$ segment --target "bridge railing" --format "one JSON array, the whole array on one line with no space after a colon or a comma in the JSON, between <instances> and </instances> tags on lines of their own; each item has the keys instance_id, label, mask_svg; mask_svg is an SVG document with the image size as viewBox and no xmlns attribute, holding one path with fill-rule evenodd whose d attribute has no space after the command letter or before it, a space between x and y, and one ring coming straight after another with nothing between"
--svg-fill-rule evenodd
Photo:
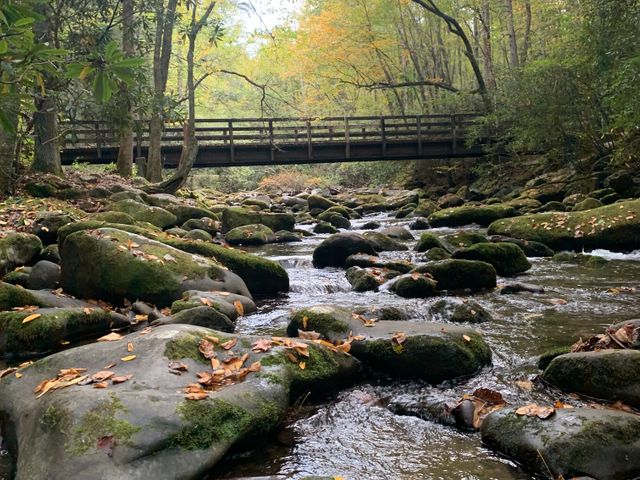
<instances>
[{"instance_id":1,"label":"bridge railing","mask_svg":"<svg viewBox=\"0 0 640 480\"><path fill-rule=\"evenodd\" d=\"M315 143L340 143L348 146L353 143L364 142L380 143L383 147L387 142L416 141L421 147L422 142L441 140L457 142L465 136L468 129L480 117L475 114L458 114L452 115L440 114L438 115L338 117L314 118L242 118L220 119L196 119L196 137L201 145L225 145L232 149L246 145L267 145L276 150L290 144L307 144L311 151ZM95 150L100 159L102 150L116 148L119 144L118 134L104 121L69 121L61 123L63 130L63 149ZM162 137L163 146L175 146L183 143L183 125L166 124ZM149 138L147 122L137 121L135 127L135 142L139 149L148 145Z\"/></svg>"}]
</instances>

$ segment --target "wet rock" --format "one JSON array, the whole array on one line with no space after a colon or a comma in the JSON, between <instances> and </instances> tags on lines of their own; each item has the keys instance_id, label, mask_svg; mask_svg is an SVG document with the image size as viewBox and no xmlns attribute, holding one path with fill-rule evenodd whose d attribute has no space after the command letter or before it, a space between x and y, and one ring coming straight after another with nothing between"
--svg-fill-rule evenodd
<instances>
[{"instance_id":1,"label":"wet rock","mask_svg":"<svg viewBox=\"0 0 640 480\"><path fill-rule=\"evenodd\" d=\"M424 252L433 248L445 248L439 237L431 233L423 233L417 243L415 247L415 251L420 252Z\"/></svg>"},{"instance_id":2,"label":"wet rock","mask_svg":"<svg viewBox=\"0 0 640 480\"><path fill-rule=\"evenodd\" d=\"M281 231L275 232L273 242L278 243L290 243L301 242L302 238L296 233L290 231L284 230L279 230Z\"/></svg>"},{"instance_id":3,"label":"wet rock","mask_svg":"<svg viewBox=\"0 0 640 480\"><path fill-rule=\"evenodd\" d=\"M183 223L181 227L182 229L187 231L196 230L202 230L208 233L213 236L216 236L221 230L221 226L220 222L209 217L203 217L198 219L190 219Z\"/></svg>"},{"instance_id":4,"label":"wet rock","mask_svg":"<svg viewBox=\"0 0 640 480\"><path fill-rule=\"evenodd\" d=\"M18 267L17 269L8 273L2 277L2 281L11 284L21 286L27 288L29 280L29 275L32 267Z\"/></svg>"},{"instance_id":5,"label":"wet rock","mask_svg":"<svg viewBox=\"0 0 640 480\"><path fill-rule=\"evenodd\" d=\"M497 274L495 269L491 264L481 261L453 259L430 262L417 266L413 271L430 274L437 281L437 290L465 290L478 291L495 288Z\"/></svg>"},{"instance_id":6,"label":"wet rock","mask_svg":"<svg viewBox=\"0 0 640 480\"><path fill-rule=\"evenodd\" d=\"M498 220L489 227L489 235L502 235L540 242L555 250L572 250L576 251L589 250L600 248L615 251L629 251L640 248L640 200L631 200L582 212L552 213L535 214L517 218Z\"/></svg>"},{"instance_id":7,"label":"wet rock","mask_svg":"<svg viewBox=\"0 0 640 480\"><path fill-rule=\"evenodd\" d=\"M58 264L44 260L41 260L32 267L29 273L27 284L28 288L36 290L47 289L56 289L59 282L61 270Z\"/></svg>"},{"instance_id":8,"label":"wet rock","mask_svg":"<svg viewBox=\"0 0 640 480\"><path fill-rule=\"evenodd\" d=\"M412 230L425 230L430 228L430 226L427 219L423 217L418 217L408 226Z\"/></svg>"},{"instance_id":9,"label":"wet rock","mask_svg":"<svg viewBox=\"0 0 640 480\"><path fill-rule=\"evenodd\" d=\"M435 212L428 217L428 221L432 227L454 227L475 224L486 226L499 219L519 216L519 213L513 207L502 204L494 205L468 205L461 207L449 208Z\"/></svg>"},{"instance_id":10,"label":"wet rock","mask_svg":"<svg viewBox=\"0 0 640 480\"><path fill-rule=\"evenodd\" d=\"M200 479L236 442L256 442L279 424L291 401L307 389L316 395L339 385L352 382L359 372L359 362L349 355L331 351L311 342L305 370L288 360L284 347L276 346L266 353L252 352L251 345L261 337L236 337L212 330L186 325L158 327L145 335L133 334L120 341L88 345L58 353L25 369L22 378L3 378L0 390L0 409L5 420L12 425L17 451L17 478L71 478L81 480L100 478L108 480L155 478ZM186 385L197 382L196 372L211 371L211 364L197 351L200 340L207 335L219 337L221 341L237 338L237 344L233 350L236 358L248 354L244 367L261 361L261 371L248 374L244 380L209 393L208 398L198 401L186 400L183 391ZM118 363L111 370L117 375L133 375L129 381L101 389L78 385L52 391L36 400L32 389L44 380L55 377L59 370L72 366L86 368L88 374L94 374L114 361ZM169 374L168 364L172 361L184 363L187 370L180 375ZM118 362L126 353L126 342L134 344L136 358L129 362ZM107 436L113 436L114 443L101 451L97 442ZM217 345L214 350L221 362L232 355Z\"/></svg>"},{"instance_id":11,"label":"wet rock","mask_svg":"<svg viewBox=\"0 0 640 480\"><path fill-rule=\"evenodd\" d=\"M575 204L571 209L571 211L576 212L589 210L602 207L604 204L598 200L594 198L587 198Z\"/></svg>"},{"instance_id":12,"label":"wet rock","mask_svg":"<svg viewBox=\"0 0 640 480\"><path fill-rule=\"evenodd\" d=\"M406 206L397 211L395 215L395 218L400 219L406 218L410 216L415 210L417 206L416 204L410 204Z\"/></svg>"},{"instance_id":13,"label":"wet rock","mask_svg":"<svg viewBox=\"0 0 640 480\"><path fill-rule=\"evenodd\" d=\"M453 258L459 259L474 260L482 261L493 265L499 275L504 276L510 276L530 270L531 266L524 253L517 245L510 243L478 243L464 249L458 250L453 253Z\"/></svg>"},{"instance_id":14,"label":"wet rock","mask_svg":"<svg viewBox=\"0 0 640 480\"><path fill-rule=\"evenodd\" d=\"M252 295L260 296L276 294L289 291L289 278L287 272L278 262L239 250L225 247L211 243L196 241L188 241L180 239L163 239L164 243L179 249L183 251L207 257L215 260L242 278Z\"/></svg>"},{"instance_id":15,"label":"wet rock","mask_svg":"<svg viewBox=\"0 0 640 480\"><path fill-rule=\"evenodd\" d=\"M415 272L414 273L402 275L395 278L390 288L393 292L402 297L407 298L427 298L435 295L436 289L436 282L428 275Z\"/></svg>"},{"instance_id":16,"label":"wet rock","mask_svg":"<svg viewBox=\"0 0 640 480\"><path fill-rule=\"evenodd\" d=\"M39 237L44 245L48 245L56 243L58 230L63 226L75 221L70 215L63 213L43 213L38 216L31 225L31 232Z\"/></svg>"},{"instance_id":17,"label":"wet rock","mask_svg":"<svg viewBox=\"0 0 640 480\"><path fill-rule=\"evenodd\" d=\"M348 218L339 213L332 211L327 210L316 217L321 221L328 222L336 228L347 229L351 229L351 224Z\"/></svg>"},{"instance_id":18,"label":"wet rock","mask_svg":"<svg viewBox=\"0 0 640 480\"><path fill-rule=\"evenodd\" d=\"M17 307L32 306L55 308L92 308L94 305L73 298L63 294L57 294L51 291L43 290L31 290L0 281L0 311L6 310L10 310Z\"/></svg>"},{"instance_id":19,"label":"wet rock","mask_svg":"<svg viewBox=\"0 0 640 480\"><path fill-rule=\"evenodd\" d=\"M477 243L483 243L488 241L487 237L477 232L465 231L460 231L452 234L444 235L441 240L447 250L451 252L461 248L467 248Z\"/></svg>"},{"instance_id":20,"label":"wet rock","mask_svg":"<svg viewBox=\"0 0 640 480\"><path fill-rule=\"evenodd\" d=\"M491 314L476 302L452 298L439 300L430 307L429 314L437 319L457 323L481 323L488 322L493 320Z\"/></svg>"},{"instance_id":21,"label":"wet rock","mask_svg":"<svg viewBox=\"0 0 640 480\"><path fill-rule=\"evenodd\" d=\"M372 244L374 248L377 252L390 251L405 251L409 248L404 244L382 233L378 232L374 232L368 231L363 234L364 238L365 238Z\"/></svg>"},{"instance_id":22,"label":"wet rock","mask_svg":"<svg viewBox=\"0 0 640 480\"><path fill-rule=\"evenodd\" d=\"M571 353L559 356L552 360L542 375L543 380L563 390L605 400L619 400L636 407L640 407L640 350L603 350L596 352L585 352Z\"/></svg>"},{"instance_id":23,"label":"wet rock","mask_svg":"<svg viewBox=\"0 0 640 480\"><path fill-rule=\"evenodd\" d=\"M346 270L346 277L353 288L354 291L358 292L373 291L377 290L381 283L381 278L375 275L370 271L365 268L361 268L356 266L352 266Z\"/></svg>"},{"instance_id":24,"label":"wet rock","mask_svg":"<svg viewBox=\"0 0 640 480\"><path fill-rule=\"evenodd\" d=\"M417 217L425 217L425 219L440 208L438 206L435 202L427 199L421 199L418 203L417 208L413 211L412 216Z\"/></svg>"},{"instance_id":25,"label":"wet rock","mask_svg":"<svg viewBox=\"0 0 640 480\"><path fill-rule=\"evenodd\" d=\"M537 294L544 294L545 292L544 288L536 285L525 283L520 282L516 282L505 285L500 288L500 294L514 294L522 292L532 293Z\"/></svg>"},{"instance_id":26,"label":"wet rock","mask_svg":"<svg viewBox=\"0 0 640 480\"><path fill-rule=\"evenodd\" d=\"M275 236L272 230L267 226L256 224L258 225L247 225L235 228L227 232L224 239L231 245L262 245L273 242L275 240Z\"/></svg>"},{"instance_id":27,"label":"wet rock","mask_svg":"<svg viewBox=\"0 0 640 480\"><path fill-rule=\"evenodd\" d=\"M327 222L323 222L321 221L316 224L313 230L314 233L319 234L333 234L338 232L338 229L329 223Z\"/></svg>"},{"instance_id":28,"label":"wet rock","mask_svg":"<svg viewBox=\"0 0 640 480\"><path fill-rule=\"evenodd\" d=\"M39 255L43 247L41 240L36 235L23 233L10 232L0 239L0 277L19 266L27 265L33 262Z\"/></svg>"},{"instance_id":29,"label":"wet rock","mask_svg":"<svg viewBox=\"0 0 640 480\"><path fill-rule=\"evenodd\" d=\"M154 326L181 324L185 324L209 328L223 332L232 333L235 329L235 324L231 319L217 309L209 306L202 305L195 307L182 310L170 316L163 317L150 323Z\"/></svg>"},{"instance_id":30,"label":"wet rock","mask_svg":"<svg viewBox=\"0 0 640 480\"><path fill-rule=\"evenodd\" d=\"M338 206L339 205L335 202L319 195L309 195L307 198L307 202L309 210L317 208L322 210L326 210L334 206Z\"/></svg>"},{"instance_id":31,"label":"wet rock","mask_svg":"<svg viewBox=\"0 0 640 480\"><path fill-rule=\"evenodd\" d=\"M295 226L295 218L292 214L274 213L256 212L241 208L231 207L224 210L222 214L222 222L225 232L241 226L256 224L262 224L272 229L273 231L286 230L292 231Z\"/></svg>"},{"instance_id":32,"label":"wet rock","mask_svg":"<svg viewBox=\"0 0 640 480\"><path fill-rule=\"evenodd\" d=\"M453 194L445 194L439 198L437 203L439 208L447 209L461 206L466 202L462 198L457 195Z\"/></svg>"},{"instance_id":33,"label":"wet rock","mask_svg":"<svg viewBox=\"0 0 640 480\"><path fill-rule=\"evenodd\" d=\"M170 212L159 207L152 207L130 199L126 199L113 203L110 207L111 210L116 211L123 212L129 215L136 220L148 222L163 229L171 227L176 225L177 219L175 215Z\"/></svg>"},{"instance_id":34,"label":"wet rock","mask_svg":"<svg viewBox=\"0 0 640 480\"><path fill-rule=\"evenodd\" d=\"M177 219L176 224L182 225L189 220L196 219L209 218L215 221L219 220L218 215L212 211L207 209L188 205L181 205L170 204L164 208L175 215Z\"/></svg>"},{"instance_id":35,"label":"wet rock","mask_svg":"<svg viewBox=\"0 0 640 480\"><path fill-rule=\"evenodd\" d=\"M583 408L557 410L552 416L544 420L523 415L516 415L515 408L505 408L487 416L481 427L482 442L491 448L544 475L551 473L554 477L573 478L586 475L601 480L623 480L640 476L640 416L618 411Z\"/></svg>"},{"instance_id":36,"label":"wet rock","mask_svg":"<svg viewBox=\"0 0 640 480\"><path fill-rule=\"evenodd\" d=\"M447 259L451 257L451 255L448 251L443 248L437 247L433 247L426 251L424 257L428 261L435 261Z\"/></svg>"},{"instance_id":37,"label":"wet rock","mask_svg":"<svg viewBox=\"0 0 640 480\"><path fill-rule=\"evenodd\" d=\"M56 243L45 247L41 252L39 258L40 260L44 260L59 264L61 260L59 253L59 247Z\"/></svg>"},{"instance_id":38,"label":"wet rock","mask_svg":"<svg viewBox=\"0 0 640 480\"><path fill-rule=\"evenodd\" d=\"M601 268L607 265L609 261L601 256L589 255L581 253L576 254L567 252L563 252L553 256L551 261L558 263L569 263L590 268Z\"/></svg>"},{"instance_id":39,"label":"wet rock","mask_svg":"<svg viewBox=\"0 0 640 480\"><path fill-rule=\"evenodd\" d=\"M622 171L622 170L614 173L606 178L603 183L606 188L611 188L617 193L621 195L625 195L632 191L636 185L634 180L634 176L635 172L629 171Z\"/></svg>"},{"instance_id":40,"label":"wet rock","mask_svg":"<svg viewBox=\"0 0 640 480\"><path fill-rule=\"evenodd\" d=\"M402 240L406 241L413 240L414 238L410 231L403 227L393 226L383 229L379 232L393 239Z\"/></svg>"},{"instance_id":41,"label":"wet rock","mask_svg":"<svg viewBox=\"0 0 640 480\"><path fill-rule=\"evenodd\" d=\"M364 230L373 230L377 229L381 227L381 225L379 222L375 221L368 221L370 222L366 222L361 228Z\"/></svg>"},{"instance_id":42,"label":"wet rock","mask_svg":"<svg viewBox=\"0 0 640 480\"><path fill-rule=\"evenodd\" d=\"M491 351L479 334L473 330L463 327L422 322L377 321L373 326L365 326L362 320L353 317L348 309L332 306L317 306L297 311L292 318L287 330L289 335L298 336L298 330L316 331L331 342L345 341L350 333L356 337L363 336L364 340L352 340L350 353L368 366L398 378L417 378L433 383L472 375L491 362Z\"/></svg>"},{"instance_id":43,"label":"wet rock","mask_svg":"<svg viewBox=\"0 0 640 480\"><path fill-rule=\"evenodd\" d=\"M410 204L418 205L417 204L419 200L419 195L417 192L411 191L393 197L387 200L386 205L389 210L398 210Z\"/></svg>"},{"instance_id":44,"label":"wet rock","mask_svg":"<svg viewBox=\"0 0 640 480\"><path fill-rule=\"evenodd\" d=\"M182 237L186 239L206 241L208 242L213 240L213 236L206 231L198 229L193 229L183 234ZM170 229L175 231L177 229Z\"/></svg>"},{"instance_id":45,"label":"wet rock","mask_svg":"<svg viewBox=\"0 0 640 480\"><path fill-rule=\"evenodd\" d=\"M554 255L553 251L545 245L539 242L525 240L512 238L498 235L494 235L489 238L490 241L494 243L512 243L518 245L523 251L527 257L550 257Z\"/></svg>"},{"instance_id":46,"label":"wet rock","mask_svg":"<svg viewBox=\"0 0 640 480\"><path fill-rule=\"evenodd\" d=\"M569 210L574 206L587 198L587 195L586 195L582 193L576 193L569 195L562 200L562 202Z\"/></svg>"},{"instance_id":47,"label":"wet rock","mask_svg":"<svg viewBox=\"0 0 640 480\"><path fill-rule=\"evenodd\" d=\"M571 346L566 345L559 347L553 348L543 353L539 358L537 366L539 370L545 370L552 360L557 357L571 352Z\"/></svg>"},{"instance_id":48,"label":"wet rock","mask_svg":"<svg viewBox=\"0 0 640 480\"><path fill-rule=\"evenodd\" d=\"M368 239L361 235L354 233L337 233L324 240L313 252L313 263L316 268L333 267L345 267L347 258L351 255L360 253L371 255L376 255L376 251L373 244Z\"/></svg>"},{"instance_id":49,"label":"wet rock","mask_svg":"<svg viewBox=\"0 0 640 480\"><path fill-rule=\"evenodd\" d=\"M412 270L415 266L409 262L401 260L399 261L387 261L378 257L374 256L359 254L355 254L350 256L346 259L345 264L347 267L358 266L356 267L367 268L372 267L382 269L394 270L403 273L407 273Z\"/></svg>"},{"instance_id":50,"label":"wet rock","mask_svg":"<svg viewBox=\"0 0 640 480\"><path fill-rule=\"evenodd\" d=\"M589 194L589 197L601 200L603 198L613 194L617 194L615 190L611 188L605 188L593 191Z\"/></svg>"},{"instance_id":51,"label":"wet rock","mask_svg":"<svg viewBox=\"0 0 640 480\"><path fill-rule=\"evenodd\" d=\"M66 342L74 342L103 335L114 329L129 327L130 323L126 317L97 308L90 309L84 308L44 308L31 311L0 312L0 355L15 358L22 358L46 353L59 348ZM33 315L40 315L26 323L22 321Z\"/></svg>"},{"instance_id":52,"label":"wet rock","mask_svg":"<svg viewBox=\"0 0 640 480\"><path fill-rule=\"evenodd\" d=\"M66 291L80 298L102 299L115 303L121 303L124 299L148 301L161 307L169 305L181 297L182 292L193 289L206 290L222 290L251 296L242 279L211 259L190 254L148 238L111 228L103 228L98 230L80 231L66 237L61 251L62 263L61 284Z\"/></svg>"},{"instance_id":53,"label":"wet rock","mask_svg":"<svg viewBox=\"0 0 640 480\"><path fill-rule=\"evenodd\" d=\"M551 212L556 211L566 211L566 206L562 202L558 201L550 201L538 208L533 210L531 213Z\"/></svg>"},{"instance_id":54,"label":"wet rock","mask_svg":"<svg viewBox=\"0 0 640 480\"><path fill-rule=\"evenodd\" d=\"M181 300L173 302L171 309L172 315L182 311L199 307L203 305L214 308L222 313L234 323L239 316L251 314L257 312L257 306L251 298L236 294L231 294L227 292L213 292L192 290L185 292Z\"/></svg>"}]
</instances>

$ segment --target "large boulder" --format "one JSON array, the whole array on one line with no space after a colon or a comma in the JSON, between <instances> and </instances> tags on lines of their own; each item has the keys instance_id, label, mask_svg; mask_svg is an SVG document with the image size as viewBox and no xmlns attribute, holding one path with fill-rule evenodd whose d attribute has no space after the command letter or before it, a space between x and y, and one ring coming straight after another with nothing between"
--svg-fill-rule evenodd
<instances>
[{"instance_id":1,"label":"large boulder","mask_svg":"<svg viewBox=\"0 0 640 480\"><path fill-rule=\"evenodd\" d=\"M24 233L10 232L0 238L0 277L19 266L27 265L33 262L38 256L42 250L43 245L39 237L35 235Z\"/></svg>"},{"instance_id":2,"label":"large boulder","mask_svg":"<svg viewBox=\"0 0 640 480\"><path fill-rule=\"evenodd\" d=\"M30 270L27 282L27 286L31 289L37 290L46 289L56 289L60 278L61 270L58 264L45 260L41 260L34 265Z\"/></svg>"},{"instance_id":3,"label":"large boulder","mask_svg":"<svg viewBox=\"0 0 640 480\"><path fill-rule=\"evenodd\" d=\"M326 198L316 194L312 194L307 197L307 202L309 210L316 209L326 210L330 208L339 205L332 200Z\"/></svg>"},{"instance_id":4,"label":"large boulder","mask_svg":"<svg viewBox=\"0 0 640 480\"><path fill-rule=\"evenodd\" d=\"M481 428L482 441L491 448L544 476L550 475L554 478L594 478L600 480L624 480L640 477L640 417L626 412L586 408L558 409L549 418L541 419L536 416L518 415L515 408L506 408L489 414L483 421Z\"/></svg>"},{"instance_id":5,"label":"large boulder","mask_svg":"<svg viewBox=\"0 0 640 480\"><path fill-rule=\"evenodd\" d=\"M439 300L430 306L429 313L434 319L442 321L447 321L455 323L483 323L493 320L489 312L476 302L452 297Z\"/></svg>"},{"instance_id":6,"label":"large boulder","mask_svg":"<svg viewBox=\"0 0 640 480\"><path fill-rule=\"evenodd\" d=\"M209 218L213 220L219 220L218 215L212 211L204 208L187 205L177 204L179 205L171 204L164 207L164 208L175 215L177 219L176 224L182 225L189 220L196 219Z\"/></svg>"},{"instance_id":7,"label":"large boulder","mask_svg":"<svg viewBox=\"0 0 640 480\"><path fill-rule=\"evenodd\" d=\"M373 368L398 378L415 378L435 383L472 375L484 366L491 363L491 351L479 333L471 329L457 326L423 322L397 321L384 321L370 322L367 326L360 315L353 316L348 309L332 306L316 306L300 310L294 314L287 329L288 335L297 336L300 330L314 331L320 334L326 340L337 343L351 338L350 353L354 356Z\"/></svg>"},{"instance_id":8,"label":"large boulder","mask_svg":"<svg viewBox=\"0 0 640 480\"><path fill-rule=\"evenodd\" d=\"M620 400L636 407L640 407L640 350L603 350L598 352L586 352L570 353L558 356L552 360L543 373L542 378L547 382L554 385L563 390L605 400Z\"/></svg>"},{"instance_id":9,"label":"large boulder","mask_svg":"<svg viewBox=\"0 0 640 480\"><path fill-rule=\"evenodd\" d=\"M489 238L490 241L496 243L500 242L505 243L513 243L520 247L527 257L552 257L555 252L545 245L539 242L520 239L516 239L504 236L494 235Z\"/></svg>"},{"instance_id":10,"label":"large boulder","mask_svg":"<svg viewBox=\"0 0 640 480\"><path fill-rule=\"evenodd\" d=\"M16 480L46 478L88 480L98 478L109 480L163 478L199 479L203 477L236 443L260 440L281 421L292 401L305 390L317 394L353 380L359 371L359 362L353 357L310 342L296 341L297 348L280 345L269 338L231 336L213 330L185 325L170 325L127 336L121 340L88 345L58 353L23 369L21 379L11 375L0 380L0 415L12 431L2 434L16 440L9 446L17 459ZM66 377L54 385L42 383L61 372ZM214 372L210 358L215 358L228 372L221 368ZM229 341L236 344L231 351L221 346ZM258 340L262 341L263 349L251 349ZM94 384L78 385L84 376ZM134 345L133 353L128 352L127 343ZM41 388L36 396L33 391L39 384ZM103 388L93 388L99 382Z\"/></svg>"},{"instance_id":11,"label":"large boulder","mask_svg":"<svg viewBox=\"0 0 640 480\"><path fill-rule=\"evenodd\" d=\"M467 248L458 250L453 253L453 258L482 261L493 265L499 275L504 276L512 276L526 271L531 268L531 264L522 250L518 245L511 243L499 242L497 243L477 243Z\"/></svg>"},{"instance_id":12,"label":"large boulder","mask_svg":"<svg viewBox=\"0 0 640 480\"><path fill-rule=\"evenodd\" d=\"M113 211L123 212L129 215L137 221L143 221L164 229L176 225L177 221L177 217L172 213L162 208L149 206L131 199L125 199L114 203L109 207Z\"/></svg>"},{"instance_id":13,"label":"large boulder","mask_svg":"<svg viewBox=\"0 0 640 480\"><path fill-rule=\"evenodd\" d=\"M367 240L373 244L374 248L377 252L388 251L401 251L408 250L407 246L399 241L387 235L380 232L376 232L366 231L363 235Z\"/></svg>"},{"instance_id":14,"label":"large boulder","mask_svg":"<svg viewBox=\"0 0 640 480\"><path fill-rule=\"evenodd\" d=\"M172 316L183 311L199 307L203 305L214 308L222 313L232 321L235 322L239 316L255 313L258 308L252 299L241 295L224 292L215 292L191 290L184 293L182 298L174 302L171 307Z\"/></svg>"},{"instance_id":15,"label":"large boulder","mask_svg":"<svg viewBox=\"0 0 640 480\"><path fill-rule=\"evenodd\" d=\"M0 312L0 355L20 358L43 354L60 348L67 343L97 337L109 332L114 328L130 327L130 322L123 316L97 308L46 308L26 311Z\"/></svg>"},{"instance_id":16,"label":"large boulder","mask_svg":"<svg viewBox=\"0 0 640 480\"><path fill-rule=\"evenodd\" d=\"M313 263L316 268L333 267L345 267L347 258L351 255L360 253L371 255L376 255L376 251L373 244L369 240L360 234L350 233L337 233L324 240L313 252Z\"/></svg>"},{"instance_id":17,"label":"large boulder","mask_svg":"<svg viewBox=\"0 0 640 480\"><path fill-rule=\"evenodd\" d=\"M251 296L241 278L224 268L218 263L209 258L187 253L146 237L110 228L83 230L67 236L61 249L62 265L61 284L66 291L80 298L102 299L120 304L124 299L148 301L159 306L167 306L181 297L183 292L189 290L221 290Z\"/></svg>"},{"instance_id":18,"label":"large boulder","mask_svg":"<svg viewBox=\"0 0 640 480\"><path fill-rule=\"evenodd\" d=\"M421 235L414 249L418 252L424 252L433 248L445 248L439 237L431 233L426 232Z\"/></svg>"},{"instance_id":19,"label":"large boulder","mask_svg":"<svg viewBox=\"0 0 640 480\"><path fill-rule=\"evenodd\" d=\"M390 287L391 291L404 298L426 298L436 295L436 290L437 282L432 279L430 275L415 272L411 274L407 274L396 277Z\"/></svg>"},{"instance_id":20,"label":"large boulder","mask_svg":"<svg viewBox=\"0 0 640 480\"><path fill-rule=\"evenodd\" d=\"M89 308L95 306L90 303L75 299L67 295L56 292L44 290L30 290L4 282L0 282L0 311L9 310L19 307L31 306L57 308L67 308L80 307Z\"/></svg>"},{"instance_id":21,"label":"large boulder","mask_svg":"<svg viewBox=\"0 0 640 480\"><path fill-rule=\"evenodd\" d=\"M489 235L501 235L540 242L555 250L591 250L600 248L615 251L629 251L640 248L640 200L631 200L586 211L554 213L543 213L508 219L499 220L491 224L489 228Z\"/></svg>"},{"instance_id":22,"label":"large boulder","mask_svg":"<svg viewBox=\"0 0 640 480\"><path fill-rule=\"evenodd\" d=\"M295 218L292 214L276 213L270 213L258 212L236 207L231 207L225 209L222 213L222 221L224 231L228 231L241 226L256 224L262 224L272 229L273 231L286 230L292 231L295 226Z\"/></svg>"},{"instance_id":23,"label":"large boulder","mask_svg":"<svg viewBox=\"0 0 640 480\"><path fill-rule=\"evenodd\" d=\"M378 275L375 275L371 269L365 268L361 268L357 266L352 266L346 270L346 277L355 292L376 291L382 282L382 278Z\"/></svg>"},{"instance_id":24,"label":"large boulder","mask_svg":"<svg viewBox=\"0 0 640 480\"><path fill-rule=\"evenodd\" d=\"M460 207L449 208L434 212L427 218L432 227L454 227L472 224L476 224L484 226L488 226L493 222L499 219L518 216L519 212L514 208L508 205L497 204L493 205L468 205Z\"/></svg>"},{"instance_id":25,"label":"large boulder","mask_svg":"<svg viewBox=\"0 0 640 480\"><path fill-rule=\"evenodd\" d=\"M416 267L412 272L427 273L437 282L436 288L439 290L465 290L478 291L496 288L497 274L495 269L491 264L481 261L454 259L445 259L447 260L434 261L423 264Z\"/></svg>"},{"instance_id":26,"label":"large boulder","mask_svg":"<svg viewBox=\"0 0 640 480\"><path fill-rule=\"evenodd\" d=\"M225 241L231 245L262 245L273 242L275 239L274 233L268 226L257 224L255 225L246 225L241 227L237 227L227 232L225 236Z\"/></svg>"},{"instance_id":27,"label":"large boulder","mask_svg":"<svg viewBox=\"0 0 640 480\"><path fill-rule=\"evenodd\" d=\"M389 260L381 259L380 257L360 254L355 254L348 257L345 262L347 267L351 267L355 266L363 268L367 268L371 267L379 269L383 269L400 272L401 273L408 273L416 266L407 261L401 260Z\"/></svg>"}]
</instances>

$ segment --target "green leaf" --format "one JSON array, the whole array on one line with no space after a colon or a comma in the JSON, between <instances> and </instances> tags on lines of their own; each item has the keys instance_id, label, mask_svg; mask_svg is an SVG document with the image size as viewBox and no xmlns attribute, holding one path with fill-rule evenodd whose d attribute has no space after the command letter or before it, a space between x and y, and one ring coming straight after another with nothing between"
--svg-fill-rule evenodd
<instances>
[{"instance_id":1,"label":"green leaf","mask_svg":"<svg viewBox=\"0 0 640 480\"><path fill-rule=\"evenodd\" d=\"M108 61L114 59L114 56L118 50L118 46L117 42L113 41L112 40L105 48L105 57Z\"/></svg>"},{"instance_id":2,"label":"green leaf","mask_svg":"<svg viewBox=\"0 0 640 480\"><path fill-rule=\"evenodd\" d=\"M0 109L0 127L7 132L13 135L15 135L16 131L15 126L9 119L4 111Z\"/></svg>"},{"instance_id":3,"label":"green leaf","mask_svg":"<svg viewBox=\"0 0 640 480\"><path fill-rule=\"evenodd\" d=\"M142 66L144 63L144 59L142 58L127 58L113 64L114 67L130 67L128 68L138 67Z\"/></svg>"},{"instance_id":4,"label":"green leaf","mask_svg":"<svg viewBox=\"0 0 640 480\"><path fill-rule=\"evenodd\" d=\"M112 93L109 83L105 74L103 71L99 71L96 76L93 83L93 89L94 95L96 99L99 103L104 103L108 101L111 97Z\"/></svg>"},{"instance_id":5,"label":"green leaf","mask_svg":"<svg viewBox=\"0 0 640 480\"><path fill-rule=\"evenodd\" d=\"M49 57L53 57L64 56L68 54L68 50L64 49L43 49L38 52L39 54L40 55Z\"/></svg>"},{"instance_id":6,"label":"green leaf","mask_svg":"<svg viewBox=\"0 0 640 480\"><path fill-rule=\"evenodd\" d=\"M78 78L80 75L85 65L81 63L71 63L67 65L66 70L66 74L67 78Z\"/></svg>"},{"instance_id":7,"label":"green leaf","mask_svg":"<svg viewBox=\"0 0 640 480\"><path fill-rule=\"evenodd\" d=\"M27 17L19 19L13 24L14 29L15 28L19 28L24 27L31 25L35 22L35 19L31 17Z\"/></svg>"},{"instance_id":8,"label":"green leaf","mask_svg":"<svg viewBox=\"0 0 640 480\"><path fill-rule=\"evenodd\" d=\"M3 39L4 40L0 40L0 55L5 54L8 50L8 45L7 41Z\"/></svg>"},{"instance_id":9,"label":"green leaf","mask_svg":"<svg viewBox=\"0 0 640 480\"><path fill-rule=\"evenodd\" d=\"M110 70L118 79L128 84L134 81L136 77L135 72L131 69L127 67L111 66Z\"/></svg>"}]
</instances>

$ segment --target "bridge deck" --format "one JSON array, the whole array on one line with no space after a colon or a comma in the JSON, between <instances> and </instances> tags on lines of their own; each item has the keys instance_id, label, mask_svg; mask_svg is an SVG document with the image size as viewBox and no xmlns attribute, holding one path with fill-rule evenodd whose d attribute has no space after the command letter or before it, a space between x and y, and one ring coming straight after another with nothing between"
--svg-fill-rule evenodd
<instances>
[{"instance_id":1,"label":"bridge deck","mask_svg":"<svg viewBox=\"0 0 640 480\"><path fill-rule=\"evenodd\" d=\"M195 167L292 164L412 159L430 159L480 156L484 154L482 140L470 145L465 142L469 129L478 117L473 114L435 115L368 117L334 117L318 119L283 118L259 119L196 119L196 134L200 147ZM118 149L118 135L103 122L74 121L62 124L65 130L62 157L63 163L69 164L76 160L94 163L109 163L116 160ZM167 124L162 139L162 149L166 167L174 167L178 162L182 146L183 128ZM147 156L149 131L143 130L141 121L136 128L134 156Z\"/></svg>"}]
</instances>

